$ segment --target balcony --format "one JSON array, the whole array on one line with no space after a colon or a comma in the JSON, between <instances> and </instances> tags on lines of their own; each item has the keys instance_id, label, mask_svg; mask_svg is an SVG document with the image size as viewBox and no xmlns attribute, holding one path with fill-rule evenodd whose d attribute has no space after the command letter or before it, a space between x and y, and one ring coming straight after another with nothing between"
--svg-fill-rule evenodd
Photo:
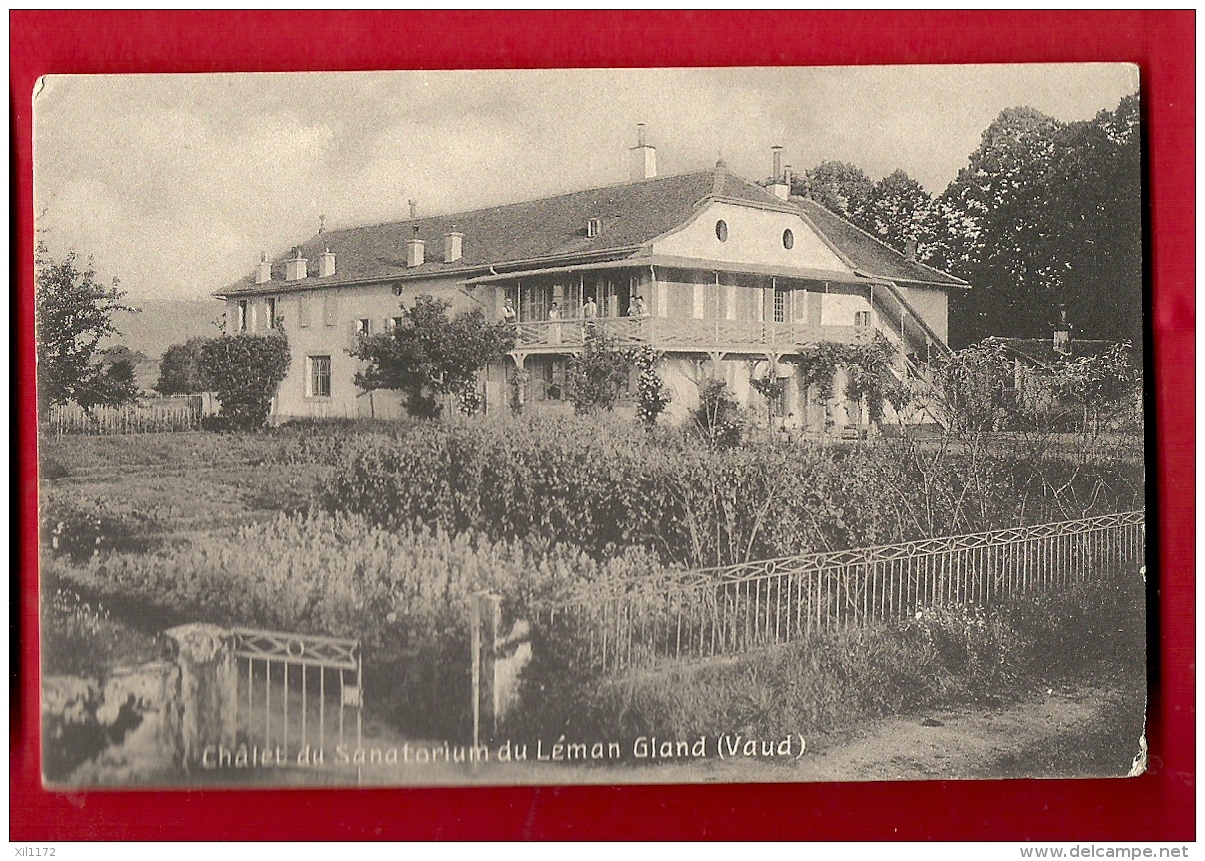
<instances>
[{"instance_id":1,"label":"balcony","mask_svg":"<svg viewBox=\"0 0 1205 861\"><path fill-rule=\"evenodd\" d=\"M591 320L573 319L517 323L515 350L536 353L573 352L583 345L588 327L593 327L622 347L646 345L661 351L702 352L787 352L822 341L852 343L867 335L872 329L859 326L822 326L803 323L746 321L711 319L640 317L604 317Z\"/></svg>"}]
</instances>

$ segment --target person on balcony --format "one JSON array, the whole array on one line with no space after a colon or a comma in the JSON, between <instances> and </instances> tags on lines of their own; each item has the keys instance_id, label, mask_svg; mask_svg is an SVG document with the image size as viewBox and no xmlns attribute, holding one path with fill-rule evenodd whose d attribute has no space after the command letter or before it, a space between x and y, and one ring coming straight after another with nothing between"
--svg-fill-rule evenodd
<instances>
[{"instance_id":1,"label":"person on balcony","mask_svg":"<svg viewBox=\"0 0 1205 861\"><path fill-rule=\"evenodd\" d=\"M628 308L628 316L637 319L632 334L637 340L642 342L647 340L645 331L646 325L643 318L647 315L643 297L637 294L630 302Z\"/></svg>"},{"instance_id":2,"label":"person on balcony","mask_svg":"<svg viewBox=\"0 0 1205 861\"><path fill-rule=\"evenodd\" d=\"M561 344L561 327L559 321L561 318L561 312L557 302L553 300L548 313L548 318L550 322L549 331L549 342L552 344Z\"/></svg>"},{"instance_id":3,"label":"person on balcony","mask_svg":"<svg viewBox=\"0 0 1205 861\"><path fill-rule=\"evenodd\" d=\"M598 315L598 307L593 296L587 296L586 300L582 308L583 328L584 334L592 331L595 327L595 321Z\"/></svg>"},{"instance_id":4,"label":"person on balcony","mask_svg":"<svg viewBox=\"0 0 1205 861\"><path fill-rule=\"evenodd\" d=\"M513 306L512 301L508 296L504 301L504 307L502 313L503 321L509 324L513 324L517 323L517 315Z\"/></svg>"}]
</instances>

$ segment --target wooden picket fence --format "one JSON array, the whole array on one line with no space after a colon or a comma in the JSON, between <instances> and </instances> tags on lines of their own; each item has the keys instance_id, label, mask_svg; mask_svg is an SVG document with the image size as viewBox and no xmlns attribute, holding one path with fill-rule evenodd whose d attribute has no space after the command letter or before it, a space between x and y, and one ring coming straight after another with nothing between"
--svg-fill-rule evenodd
<instances>
[{"instance_id":1,"label":"wooden picket fence","mask_svg":"<svg viewBox=\"0 0 1205 861\"><path fill-rule=\"evenodd\" d=\"M216 413L213 398L207 395L187 396L144 399L134 403L117 407L99 406L86 410L74 403L52 405L39 419L39 426L43 431L58 435L71 434L134 434L190 431L200 429L202 417Z\"/></svg>"},{"instance_id":2,"label":"wooden picket fence","mask_svg":"<svg viewBox=\"0 0 1205 861\"><path fill-rule=\"evenodd\" d=\"M1068 521L871 547L770 559L727 567L683 572L653 581L594 584L587 593L538 614L538 623L551 644L581 650L575 661L603 672L645 668L667 659L692 659L729 655L806 639L823 632L911 618L925 608L955 604L989 606L1028 592L1058 588L1137 571L1145 560L1145 517L1141 510Z\"/></svg>"}]
</instances>

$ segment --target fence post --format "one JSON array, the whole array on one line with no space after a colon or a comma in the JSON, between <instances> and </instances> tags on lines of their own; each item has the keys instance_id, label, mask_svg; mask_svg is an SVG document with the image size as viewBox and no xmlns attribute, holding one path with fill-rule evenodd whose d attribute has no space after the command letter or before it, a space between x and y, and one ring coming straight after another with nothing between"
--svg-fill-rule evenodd
<instances>
[{"instance_id":1,"label":"fence post","mask_svg":"<svg viewBox=\"0 0 1205 861\"><path fill-rule=\"evenodd\" d=\"M164 633L173 645L175 661L179 668L179 690L169 733L175 762L187 771L200 759L206 747L218 745L231 750L235 745L238 683L233 634L228 630L206 623L193 623L170 629Z\"/></svg>"},{"instance_id":2,"label":"fence post","mask_svg":"<svg viewBox=\"0 0 1205 861\"><path fill-rule=\"evenodd\" d=\"M472 681L473 745L479 746L483 734L491 740L497 730L500 715L498 686L496 682L498 651L502 634L501 629L501 596L479 591L470 597L470 615L472 662Z\"/></svg>"}]
</instances>

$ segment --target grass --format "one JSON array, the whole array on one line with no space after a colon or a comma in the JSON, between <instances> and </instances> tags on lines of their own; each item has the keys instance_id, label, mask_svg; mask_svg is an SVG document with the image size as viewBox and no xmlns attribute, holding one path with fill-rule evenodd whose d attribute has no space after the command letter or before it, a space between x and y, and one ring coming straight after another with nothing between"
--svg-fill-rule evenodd
<instances>
[{"instance_id":1,"label":"grass","mask_svg":"<svg viewBox=\"0 0 1205 861\"><path fill-rule=\"evenodd\" d=\"M1125 704L1099 738L1088 734L1079 742L1116 761L1115 742L1131 748L1141 725L1132 716L1146 699L1143 584L1135 574L1131 582L1087 585L1063 592L1029 596L987 611L963 607L934 608L901 625L847 631L734 658L668 665L661 670L588 680L554 665L534 665L527 680L524 709L513 718L510 732L630 738L645 734L681 738L735 731L754 737L778 737L794 731L814 736L834 733L879 718L953 704L977 704L988 708L1016 701L1040 688L1087 684L1120 692Z\"/></svg>"},{"instance_id":2,"label":"grass","mask_svg":"<svg viewBox=\"0 0 1205 861\"><path fill-rule=\"evenodd\" d=\"M261 435L192 433L115 436L71 436L42 438L39 457L45 476L40 483L40 507L44 522L71 508L110 512L115 518L142 518L141 537L159 542L185 541L272 517L281 512L308 508L316 485L332 468L317 450L312 457L298 456L289 447L296 435L285 432Z\"/></svg>"},{"instance_id":3,"label":"grass","mask_svg":"<svg viewBox=\"0 0 1205 861\"><path fill-rule=\"evenodd\" d=\"M516 721L517 732L596 732L620 736L713 733L717 731L830 732L873 718L950 702L985 703L1017 697L1039 679L1101 680L1121 690L1144 691L1142 653L1141 596L1130 602L1061 602L1057 597L1047 602L1003 608L982 621L953 610L899 628L855 632L759 654L612 679L558 679L549 667L532 666L527 712ZM201 548L224 547L237 559L240 535L268 535L283 515L310 510L348 442L390 441L407 432L405 423L355 421L285 427L259 434L176 433L156 435L47 437L40 440L40 500L44 529L43 586L49 598L43 609L43 656L47 672L91 673L150 654L154 632L177 620L137 599L98 608L94 595L56 595L52 590L82 573L103 579L106 555L156 562L201 553ZM253 565L246 565L246 577L271 596L288 573L273 565L273 587ZM76 556L57 556L51 543L72 531ZM1120 723L1101 732L1120 738L1134 710L1128 700ZM262 625L261 618L234 620Z\"/></svg>"},{"instance_id":4,"label":"grass","mask_svg":"<svg viewBox=\"0 0 1205 861\"><path fill-rule=\"evenodd\" d=\"M135 665L159 657L159 644L154 636L113 618L108 608L99 602L89 602L72 590L59 588L44 596L41 603L42 671L45 675L72 675L96 677L115 667Z\"/></svg>"}]
</instances>

